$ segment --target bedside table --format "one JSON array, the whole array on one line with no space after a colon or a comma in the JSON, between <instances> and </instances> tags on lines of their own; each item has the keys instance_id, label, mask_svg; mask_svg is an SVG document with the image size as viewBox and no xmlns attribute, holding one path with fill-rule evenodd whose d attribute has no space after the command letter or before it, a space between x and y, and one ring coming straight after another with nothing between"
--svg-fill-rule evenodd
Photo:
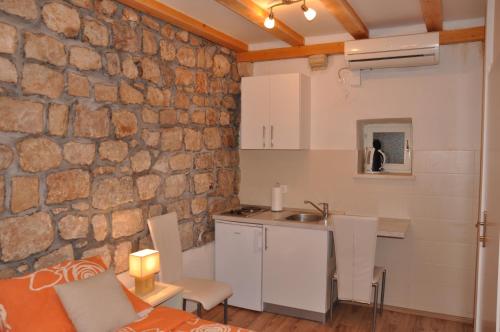
<instances>
[{"instance_id":1,"label":"bedside table","mask_svg":"<svg viewBox=\"0 0 500 332\"><path fill-rule=\"evenodd\" d=\"M155 289L151 292L147 294L140 296L136 294L139 297L144 301L152 306L163 306L177 309L182 310L182 304L183 300L182 296L183 288L178 286L163 283L156 281L155 285ZM135 294L134 287L128 289Z\"/></svg>"}]
</instances>

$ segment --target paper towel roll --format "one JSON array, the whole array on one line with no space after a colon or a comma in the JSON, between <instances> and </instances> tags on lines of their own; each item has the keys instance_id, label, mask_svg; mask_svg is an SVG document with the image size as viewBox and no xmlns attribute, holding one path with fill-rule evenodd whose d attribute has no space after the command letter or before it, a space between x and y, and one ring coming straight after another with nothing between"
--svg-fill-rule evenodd
<instances>
[{"instance_id":1,"label":"paper towel roll","mask_svg":"<svg viewBox=\"0 0 500 332\"><path fill-rule=\"evenodd\" d=\"M278 211L282 211L283 209L283 201L281 185L278 182L272 189L272 203L271 210L276 212Z\"/></svg>"}]
</instances>

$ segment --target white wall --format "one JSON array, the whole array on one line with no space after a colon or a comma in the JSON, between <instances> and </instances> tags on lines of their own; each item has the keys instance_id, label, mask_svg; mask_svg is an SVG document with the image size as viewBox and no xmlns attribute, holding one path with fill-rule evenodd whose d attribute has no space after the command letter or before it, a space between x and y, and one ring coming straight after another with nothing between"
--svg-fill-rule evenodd
<instances>
[{"instance_id":1,"label":"white wall","mask_svg":"<svg viewBox=\"0 0 500 332\"><path fill-rule=\"evenodd\" d=\"M441 63L437 66L416 68L375 70L362 73L362 87L347 87L339 82L336 72L345 65L342 55L329 57L330 65L326 71L310 72L306 59L298 59L258 63L254 64L255 75L294 72L303 72L311 77L312 100L311 129L312 151L241 151L241 179L240 200L244 203L270 204L270 188L277 181L289 186L284 203L291 207L303 207L303 200L328 201L335 210L356 214L411 218L412 224L406 240L378 239L377 264L388 266L387 304L416 309L472 318L474 300L475 228L478 200L479 158L481 123L483 46L481 42L441 47ZM414 166L415 180L377 180L355 179L356 120L361 118L412 117L414 126Z\"/></svg>"},{"instance_id":2,"label":"white wall","mask_svg":"<svg viewBox=\"0 0 500 332\"><path fill-rule=\"evenodd\" d=\"M188 250L183 252L183 275L187 277L209 279L215 279L215 242L211 242L206 245Z\"/></svg>"}]
</instances>

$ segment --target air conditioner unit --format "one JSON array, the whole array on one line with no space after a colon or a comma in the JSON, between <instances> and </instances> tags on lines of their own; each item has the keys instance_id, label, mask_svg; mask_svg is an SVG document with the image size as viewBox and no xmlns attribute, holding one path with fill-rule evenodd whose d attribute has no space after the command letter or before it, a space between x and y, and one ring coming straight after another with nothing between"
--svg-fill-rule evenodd
<instances>
[{"instance_id":1,"label":"air conditioner unit","mask_svg":"<svg viewBox=\"0 0 500 332\"><path fill-rule=\"evenodd\" d=\"M344 45L344 51L347 64L352 69L365 69L380 68L403 67L421 66L434 65L439 63L439 32L428 33L393 37L368 39L362 40L346 41Z\"/></svg>"}]
</instances>

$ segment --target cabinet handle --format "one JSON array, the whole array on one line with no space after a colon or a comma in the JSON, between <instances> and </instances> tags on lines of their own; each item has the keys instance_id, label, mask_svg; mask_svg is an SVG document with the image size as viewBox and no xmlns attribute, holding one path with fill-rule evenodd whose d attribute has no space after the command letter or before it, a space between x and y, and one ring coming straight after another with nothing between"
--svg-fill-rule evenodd
<instances>
[{"instance_id":1,"label":"cabinet handle","mask_svg":"<svg viewBox=\"0 0 500 332\"><path fill-rule=\"evenodd\" d=\"M273 139L274 137L274 127L275 126L271 125L271 148L274 147Z\"/></svg>"},{"instance_id":2,"label":"cabinet handle","mask_svg":"<svg viewBox=\"0 0 500 332\"><path fill-rule=\"evenodd\" d=\"M268 229L266 228L264 228L264 248L267 252L268 247L267 242L267 235Z\"/></svg>"},{"instance_id":3,"label":"cabinet handle","mask_svg":"<svg viewBox=\"0 0 500 332\"><path fill-rule=\"evenodd\" d=\"M262 126L262 145L264 149L265 147L265 135L266 129L265 131L265 126Z\"/></svg>"}]
</instances>

